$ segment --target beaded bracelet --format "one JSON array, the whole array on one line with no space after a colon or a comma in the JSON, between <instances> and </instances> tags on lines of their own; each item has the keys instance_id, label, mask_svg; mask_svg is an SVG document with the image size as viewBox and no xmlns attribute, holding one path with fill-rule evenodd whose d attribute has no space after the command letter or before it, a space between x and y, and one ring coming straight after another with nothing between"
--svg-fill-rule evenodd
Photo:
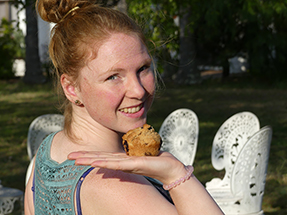
<instances>
[{"instance_id":1,"label":"beaded bracelet","mask_svg":"<svg viewBox=\"0 0 287 215\"><path fill-rule=\"evenodd\" d=\"M190 178L192 173L193 173L194 169L193 166L189 165L187 167L188 171L186 175L183 177L179 179L168 185L163 185L163 188L166 190L170 190L175 187L181 184L182 183L183 183Z\"/></svg>"}]
</instances>

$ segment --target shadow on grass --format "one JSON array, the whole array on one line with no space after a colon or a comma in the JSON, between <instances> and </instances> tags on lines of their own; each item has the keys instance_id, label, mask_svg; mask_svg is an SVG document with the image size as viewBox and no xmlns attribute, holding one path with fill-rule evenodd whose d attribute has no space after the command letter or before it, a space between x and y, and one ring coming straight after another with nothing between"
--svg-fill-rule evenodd
<instances>
[{"instance_id":1,"label":"shadow on grass","mask_svg":"<svg viewBox=\"0 0 287 215\"><path fill-rule=\"evenodd\" d=\"M188 108L192 110L197 114L200 124L198 146L194 164L195 170L195 174L203 185L215 177L223 178L224 172L214 170L211 164L211 150L212 142L217 130L224 121L235 113L243 111L250 111L256 114L260 121L261 127L267 125L271 125L273 129L273 139L272 139L266 187L263 202L264 213L268 215L275 215L287 214L287 206L286 202L287 196L287 110L287 89L281 86L277 88L269 87L265 84L253 84L245 80L241 82L219 83L204 83L200 85L187 87L167 86L165 90L161 91L156 98L148 116L148 123L152 124L156 130L159 130L161 124L167 115L176 109L181 108ZM0 158L1 174L0 178L4 186L17 188L24 191L24 185L26 170L29 163L26 147L28 128L33 119L40 115L50 113L58 113L58 98L53 91L51 84L39 85L25 85L20 82L14 82L12 83L0 81L0 100L1 104L0 109Z\"/></svg>"}]
</instances>

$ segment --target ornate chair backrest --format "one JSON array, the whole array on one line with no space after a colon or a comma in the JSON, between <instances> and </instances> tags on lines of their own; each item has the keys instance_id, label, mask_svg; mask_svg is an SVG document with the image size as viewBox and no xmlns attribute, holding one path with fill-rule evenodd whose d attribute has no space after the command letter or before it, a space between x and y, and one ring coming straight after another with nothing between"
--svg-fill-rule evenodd
<instances>
[{"instance_id":1,"label":"ornate chair backrest","mask_svg":"<svg viewBox=\"0 0 287 215\"><path fill-rule=\"evenodd\" d=\"M272 128L269 126L265 126L253 135L247 142L242 149L238 156L238 159L234 166L234 168L231 177L231 190L234 196L242 196L242 199L237 202L238 207L237 214L262 214L262 202L264 193L265 185L265 179L266 179L268 163L270 147L272 136Z\"/></svg>"},{"instance_id":2,"label":"ornate chair backrest","mask_svg":"<svg viewBox=\"0 0 287 215\"><path fill-rule=\"evenodd\" d=\"M260 129L260 124L258 118L253 113L249 112L241 112L232 116L225 121L221 126L217 132L214 138L212 148L212 153L211 158L213 167L218 170L225 169L225 175L222 181L222 185L226 186L230 186L230 177L239 152L244 145L250 137Z\"/></svg>"},{"instance_id":3,"label":"ornate chair backrest","mask_svg":"<svg viewBox=\"0 0 287 215\"><path fill-rule=\"evenodd\" d=\"M62 129L63 129L64 123L64 116L60 114L45 114L47 115L42 115L33 120L29 127L27 141L27 150L30 160L33 158L38 148L41 143L50 133L58 131Z\"/></svg>"},{"instance_id":4,"label":"ornate chair backrest","mask_svg":"<svg viewBox=\"0 0 287 215\"><path fill-rule=\"evenodd\" d=\"M162 150L167 151L171 153L178 159L186 165L192 165L195 157L197 147L199 128L198 119L196 115L193 111L189 109L182 108L174 111L166 117L160 128L159 133L161 135L163 143L161 149Z\"/></svg>"}]
</instances>

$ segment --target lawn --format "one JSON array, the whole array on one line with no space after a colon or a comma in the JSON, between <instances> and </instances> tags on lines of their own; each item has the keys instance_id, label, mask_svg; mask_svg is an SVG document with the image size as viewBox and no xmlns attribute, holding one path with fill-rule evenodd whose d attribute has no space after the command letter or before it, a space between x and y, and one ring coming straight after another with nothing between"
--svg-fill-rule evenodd
<instances>
[{"instance_id":1,"label":"lawn","mask_svg":"<svg viewBox=\"0 0 287 215\"><path fill-rule=\"evenodd\" d=\"M269 164L264 197L263 202L263 208L266 215L287 214L287 131L287 85L283 82L272 82L264 80L253 79L249 77L242 77L238 78L233 78L226 81L216 80L207 80L198 85L190 86L180 86L169 85L159 90L153 106L149 113L148 123L152 124L157 131L166 116L175 109L184 107L192 110L197 114L200 125L198 147L194 163L195 173L199 180L204 184L209 181L214 177L222 177L225 173L214 170L211 164L211 147L214 135L219 127L227 118L236 113L242 111L250 111L257 115L260 121L261 127L267 125L271 125L273 129L273 137L271 145ZM17 188L24 191L25 172L29 162L26 148L28 127L32 120L40 115L50 113L59 113L58 109L59 101L51 83L40 85L26 85L17 79L12 81L0 81L0 163L1 173L0 178L3 186Z\"/></svg>"}]
</instances>

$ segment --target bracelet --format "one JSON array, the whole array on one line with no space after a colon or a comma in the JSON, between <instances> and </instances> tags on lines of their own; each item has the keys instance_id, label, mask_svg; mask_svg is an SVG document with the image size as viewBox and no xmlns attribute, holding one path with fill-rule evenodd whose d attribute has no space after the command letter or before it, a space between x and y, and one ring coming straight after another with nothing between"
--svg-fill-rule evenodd
<instances>
[{"instance_id":1,"label":"bracelet","mask_svg":"<svg viewBox=\"0 0 287 215\"><path fill-rule=\"evenodd\" d=\"M179 179L168 185L163 185L163 188L168 191L169 190L170 190L175 187L181 184L182 183L183 183L190 178L192 173L193 173L194 169L193 166L189 165L187 167L188 171L186 175L183 177Z\"/></svg>"}]
</instances>

